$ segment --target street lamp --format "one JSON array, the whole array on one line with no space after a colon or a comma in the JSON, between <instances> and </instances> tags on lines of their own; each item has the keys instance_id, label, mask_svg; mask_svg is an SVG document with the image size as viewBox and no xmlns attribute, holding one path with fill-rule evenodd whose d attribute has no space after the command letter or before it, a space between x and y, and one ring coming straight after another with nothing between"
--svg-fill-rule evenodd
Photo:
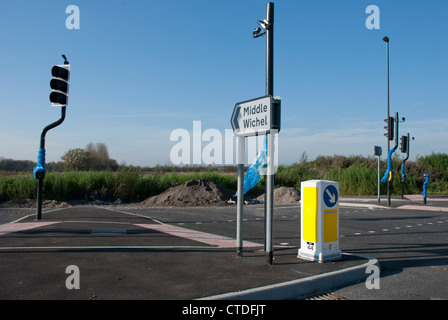
<instances>
[{"instance_id":1,"label":"street lamp","mask_svg":"<svg viewBox=\"0 0 448 320\"><path fill-rule=\"evenodd\" d=\"M385 43L386 41L387 61L387 119L391 118L390 117L390 99L389 80L389 43L390 39L386 36L382 38ZM387 192L388 204L389 208L391 206L390 199L390 183L388 179L387 184ZM388 153L390 150L390 141L388 137L387 139L387 147Z\"/></svg>"},{"instance_id":2,"label":"street lamp","mask_svg":"<svg viewBox=\"0 0 448 320\"><path fill-rule=\"evenodd\" d=\"M274 3L268 1L267 8L266 19L257 21L259 27L255 28L253 32L253 37L257 38L266 34L266 82L265 87L266 91L266 95L273 96L273 64L274 60L273 57L274 13ZM268 169L266 177L265 217L266 223L266 241L265 246L267 262L271 266L273 262L273 239L272 235L273 227L273 195L274 177L273 173ZM273 154L273 134L269 133L267 135L268 146L267 150L268 168L272 168ZM261 32L263 28L265 32Z\"/></svg>"}]
</instances>

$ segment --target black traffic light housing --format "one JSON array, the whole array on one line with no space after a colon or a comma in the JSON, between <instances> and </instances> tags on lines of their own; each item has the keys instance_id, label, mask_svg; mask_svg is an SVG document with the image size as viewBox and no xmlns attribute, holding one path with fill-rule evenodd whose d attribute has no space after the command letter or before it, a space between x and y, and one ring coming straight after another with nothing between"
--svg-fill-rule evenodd
<instances>
[{"instance_id":1,"label":"black traffic light housing","mask_svg":"<svg viewBox=\"0 0 448 320\"><path fill-rule=\"evenodd\" d=\"M51 71L53 78L50 82L50 86L53 90L50 95L50 100L53 106L66 106L68 103L69 84L70 74L70 65L66 60L64 65L57 65L53 67Z\"/></svg>"},{"instance_id":2,"label":"black traffic light housing","mask_svg":"<svg viewBox=\"0 0 448 320\"><path fill-rule=\"evenodd\" d=\"M384 123L385 121L387 125L383 128L386 129L386 133L383 135L386 136L390 141L394 140L394 123L395 121L393 117L389 117L389 118L384 120Z\"/></svg>"},{"instance_id":3,"label":"black traffic light housing","mask_svg":"<svg viewBox=\"0 0 448 320\"><path fill-rule=\"evenodd\" d=\"M400 149L402 153L407 153L408 149L408 136L402 135L404 136L401 136L400 140L401 146L400 144Z\"/></svg>"}]
</instances>

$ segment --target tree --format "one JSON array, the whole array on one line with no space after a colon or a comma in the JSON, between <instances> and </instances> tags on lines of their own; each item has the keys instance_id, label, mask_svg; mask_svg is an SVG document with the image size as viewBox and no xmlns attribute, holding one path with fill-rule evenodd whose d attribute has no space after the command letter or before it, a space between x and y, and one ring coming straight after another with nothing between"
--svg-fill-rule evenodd
<instances>
[{"instance_id":1,"label":"tree","mask_svg":"<svg viewBox=\"0 0 448 320\"><path fill-rule=\"evenodd\" d=\"M89 152L85 150L80 148L75 148L77 149L71 149L66 152L61 158L62 159L64 163L64 167L67 169L76 170L84 170L88 169L89 165L90 152L89 154Z\"/></svg>"},{"instance_id":2,"label":"tree","mask_svg":"<svg viewBox=\"0 0 448 320\"><path fill-rule=\"evenodd\" d=\"M36 163L28 160L20 160L6 159L2 157L0 157L0 170L11 171L32 171Z\"/></svg>"},{"instance_id":3,"label":"tree","mask_svg":"<svg viewBox=\"0 0 448 320\"><path fill-rule=\"evenodd\" d=\"M103 143L89 143L85 149L78 148L67 151L61 158L64 162L63 161L65 169L80 170L101 170L110 169L116 171L119 167L118 163L115 159L110 159L107 146Z\"/></svg>"},{"instance_id":4,"label":"tree","mask_svg":"<svg viewBox=\"0 0 448 320\"><path fill-rule=\"evenodd\" d=\"M119 166L116 160L110 159L107 146L103 143L89 143L86 147L86 151L90 154L89 161L89 168L97 170L101 170L108 169L117 170Z\"/></svg>"}]
</instances>

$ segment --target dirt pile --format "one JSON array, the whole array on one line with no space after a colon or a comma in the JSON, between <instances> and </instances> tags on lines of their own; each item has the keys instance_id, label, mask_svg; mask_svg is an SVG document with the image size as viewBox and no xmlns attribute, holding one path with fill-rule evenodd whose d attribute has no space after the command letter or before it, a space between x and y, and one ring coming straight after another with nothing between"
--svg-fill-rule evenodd
<instances>
[{"instance_id":1,"label":"dirt pile","mask_svg":"<svg viewBox=\"0 0 448 320\"><path fill-rule=\"evenodd\" d=\"M298 190L292 187L280 187L275 189L274 190L274 205L278 205L297 204L300 199L300 194ZM254 199L261 202L265 202L265 194L264 194Z\"/></svg>"},{"instance_id":2,"label":"dirt pile","mask_svg":"<svg viewBox=\"0 0 448 320\"><path fill-rule=\"evenodd\" d=\"M177 207L214 206L235 205L236 202L235 191L224 188L211 181L203 179L197 180L190 180L179 186L173 187L158 195L150 197L138 204L139 207L164 207L168 206ZM274 205L280 205L297 204L300 199L299 191L294 188L281 187L274 190ZM113 203L102 203L82 201L59 202L52 200L47 200L43 201L43 208L51 208L55 209L69 207L73 205L84 205L88 204L93 205L119 205L118 200ZM13 200L6 202L0 204L0 208L37 208L36 200L28 199L21 200ZM245 204L255 204L264 203L265 197L264 194L254 199L255 198L245 195ZM230 198L234 201L229 202Z\"/></svg>"},{"instance_id":3,"label":"dirt pile","mask_svg":"<svg viewBox=\"0 0 448 320\"><path fill-rule=\"evenodd\" d=\"M150 197L140 203L141 206L174 206L178 207L214 205L228 205L227 201L236 193L234 191L221 187L214 182L203 179L198 180L190 180L179 186L173 187L158 195Z\"/></svg>"}]
</instances>

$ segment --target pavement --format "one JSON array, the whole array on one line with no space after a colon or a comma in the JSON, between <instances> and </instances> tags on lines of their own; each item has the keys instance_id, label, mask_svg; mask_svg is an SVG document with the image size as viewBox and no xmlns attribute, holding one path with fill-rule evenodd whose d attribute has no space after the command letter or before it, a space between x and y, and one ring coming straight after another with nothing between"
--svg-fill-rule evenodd
<instances>
[{"instance_id":1,"label":"pavement","mask_svg":"<svg viewBox=\"0 0 448 320\"><path fill-rule=\"evenodd\" d=\"M243 257L237 257L234 239L169 223L164 223L149 216L143 216L111 207L77 206L44 212L42 220L36 222L34 212L21 210L20 218L0 225L0 299L5 300L29 299L34 300L187 300L199 299L208 300L282 300L299 299L356 283L364 282L373 266L380 268L378 261L373 257L343 252L341 260L322 263L307 261L297 257L298 248L294 246L276 246L273 264L268 266L262 244L245 240ZM377 197L341 197L340 206L375 207L385 208L387 202L383 197L379 203ZM397 207L421 205L417 196L404 199L393 198L393 206ZM1 209L0 216L18 218L17 212ZM438 202L437 198L428 199L427 207L444 202ZM438 206L440 210L448 210L448 207ZM79 282L79 289L74 285Z\"/></svg>"}]
</instances>

